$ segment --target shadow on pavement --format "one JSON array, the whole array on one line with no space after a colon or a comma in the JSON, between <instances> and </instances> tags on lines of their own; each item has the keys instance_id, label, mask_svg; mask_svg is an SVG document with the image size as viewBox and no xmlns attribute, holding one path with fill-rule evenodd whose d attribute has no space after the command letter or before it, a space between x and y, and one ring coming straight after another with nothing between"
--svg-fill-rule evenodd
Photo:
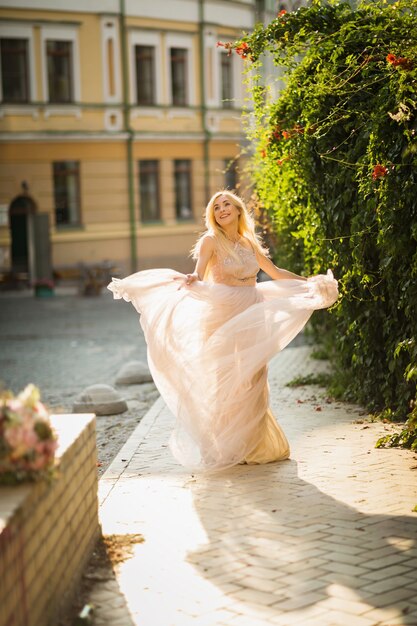
<instances>
[{"instance_id":1,"label":"shadow on pavement","mask_svg":"<svg viewBox=\"0 0 417 626\"><path fill-rule=\"evenodd\" d=\"M417 537L417 519L410 516L378 515L363 513L327 495L299 477L296 462L291 460L282 463L260 466L240 466L221 474L189 483L196 511L207 534L208 542L206 548L188 555L188 559L206 579L232 597L261 611L264 617L273 616L282 611L310 610L320 602L327 600L322 610L338 610L338 598L347 602L364 603L370 608L350 605L357 615L376 609L383 609L379 620L372 614L376 624L392 617L392 608L403 616L417 610L414 572Z\"/></svg>"}]
</instances>

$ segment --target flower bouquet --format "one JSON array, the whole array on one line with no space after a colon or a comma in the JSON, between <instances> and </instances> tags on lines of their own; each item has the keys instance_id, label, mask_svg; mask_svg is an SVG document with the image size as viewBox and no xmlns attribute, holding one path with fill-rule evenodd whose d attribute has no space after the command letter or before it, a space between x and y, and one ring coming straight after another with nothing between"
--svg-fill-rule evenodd
<instances>
[{"instance_id":1,"label":"flower bouquet","mask_svg":"<svg viewBox=\"0 0 417 626\"><path fill-rule=\"evenodd\" d=\"M45 406L41 403L39 390L31 383L16 398L12 393L7 391L0 394L0 484L14 485L24 481L34 481L52 475L55 452L58 444L56 435L50 424Z\"/></svg>"}]
</instances>

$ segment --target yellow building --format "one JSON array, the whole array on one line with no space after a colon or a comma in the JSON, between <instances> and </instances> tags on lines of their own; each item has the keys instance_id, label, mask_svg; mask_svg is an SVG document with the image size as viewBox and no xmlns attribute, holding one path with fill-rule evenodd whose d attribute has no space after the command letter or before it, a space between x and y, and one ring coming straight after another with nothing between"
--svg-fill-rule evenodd
<instances>
[{"instance_id":1,"label":"yellow building","mask_svg":"<svg viewBox=\"0 0 417 626\"><path fill-rule=\"evenodd\" d=\"M30 254L26 241L32 212L48 213L54 269L73 267L79 262L94 263L107 259L118 265L122 273L161 265L188 271L190 264L187 254L202 226L202 216L208 197L219 188L238 185L240 147L244 139L241 122L244 93L242 82L243 60L236 54L229 56L215 42L236 39L243 30L251 30L266 3L253 0L74 0L1 0L0 8L0 270L30 271Z\"/></svg>"}]
</instances>

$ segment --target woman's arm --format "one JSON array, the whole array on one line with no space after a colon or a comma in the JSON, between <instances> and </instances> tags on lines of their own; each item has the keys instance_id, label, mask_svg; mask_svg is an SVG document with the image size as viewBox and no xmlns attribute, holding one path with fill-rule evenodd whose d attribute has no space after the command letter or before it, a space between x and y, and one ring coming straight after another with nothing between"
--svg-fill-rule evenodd
<instances>
[{"instance_id":1,"label":"woman's arm","mask_svg":"<svg viewBox=\"0 0 417 626\"><path fill-rule=\"evenodd\" d=\"M298 275L287 270L281 269L274 265L274 263L270 259L265 256L258 253L257 258L260 268L269 276L274 280L285 279L295 279L305 281L308 279Z\"/></svg>"},{"instance_id":2,"label":"woman's arm","mask_svg":"<svg viewBox=\"0 0 417 626\"><path fill-rule=\"evenodd\" d=\"M188 285L197 280L203 280L204 275L208 264L214 252L215 244L214 245L214 239L209 235L203 238L200 246L199 253L195 269L193 273L186 275L186 284Z\"/></svg>"}]
</instances>

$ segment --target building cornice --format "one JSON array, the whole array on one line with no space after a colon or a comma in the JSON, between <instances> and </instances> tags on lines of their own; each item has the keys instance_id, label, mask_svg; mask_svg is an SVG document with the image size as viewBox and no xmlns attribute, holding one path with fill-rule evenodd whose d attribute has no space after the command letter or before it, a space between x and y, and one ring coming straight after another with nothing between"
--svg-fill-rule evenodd
<instances>
[{"instance_id":1,"label":"building cornice","mask_svg":"<svg viewBox=\"0 0 417 626\"><path fill-rule=\"evenodd\" d=\"M49 132L45 133L39 132L22 132L18 133L14 132L6 132L0 133L0 143L6 144L21 143L45 143L74 142L86 143L91 142L115 142L126 141L129 136L129 133L119 133L107 132L99 133L95 132L87 133L81 133L77 131L57 132L55 133ZM204 140L204 133L179 133L175 132L169 133L163 132L159 133L142 131L133 132L133 140L139 142L142 140L157 142L185 142L196 141L200 142ZM217 133L209 138L213 142L231 141L235 140L241 142L244 137L244 132L240 133Z\"/></svg>"},{"instance_id":2,"label":"building cornice","mask_svg":"<svg viewBox=\"0 0 417 626\"><path fill-rule=\"evenodd\" d=\"M0 17L0 22L10 24L28 24L35 27L40 26L50 25L67 27L68 26L78 27L82 25L82 21L76 20L66 20L62 23L62 19L37 19L14 17Z\"/></svg>"}]
</instances>

